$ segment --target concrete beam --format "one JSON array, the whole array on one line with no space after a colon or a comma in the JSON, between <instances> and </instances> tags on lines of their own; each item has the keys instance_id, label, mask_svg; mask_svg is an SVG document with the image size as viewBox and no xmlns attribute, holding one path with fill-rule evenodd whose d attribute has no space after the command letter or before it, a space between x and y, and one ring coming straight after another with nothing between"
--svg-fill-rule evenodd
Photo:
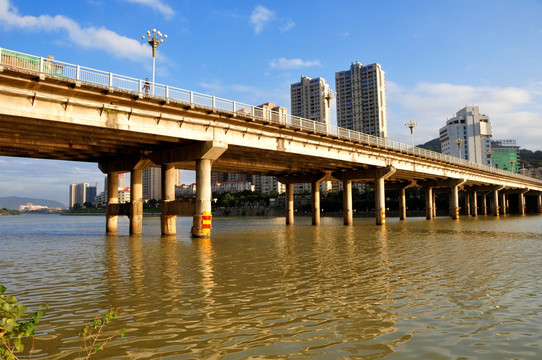
<instances>
[{"instance_id":1,"label":"concrete beam","mask_svg":"<svg viewBox=\"0 0 542 360\"><path fill-rule=\"evenodd\" d=\"M98 167L103 173L107 174L116 172L117 173L122 173L129 172L133 170L144 170L149 167L153 166L153 162L148 158L140 156L135 157L115 158L108 158L99 163Z\"/></svg>"},{"instance_id":2,"label":"concrete beam","mask_svg":"<svg viewBox=\"0 0 542 360\"><path fill-rule=\"evenodd\" d=\"M278 182L285 184L294 184L319 182L326 180L336 180L332 177L331 172L323 171L325 172L318 172L311 174L292 175L288 175L280 176L276 178Z\"/></svg>"},{"instance_id":3,"label":"concrete beam","mask_svg":"<svg viewBox=\"0 0 542 360\"><path fill-rule=\"evenodd\" d=\"M466 179L446 179L444 180L435 180L417 181L418 185L424 188L430 187L433 188L445 188L454 187L454 186L458 187L466 183Z\"/></svg>"},{"instance_id":4,"label":"concrete beam","mask_svg":"<svg viewBox=\"0 0 542 360\"><path fill-rule=\"evenodd\" d=\"M188 145L152 152L149 156L153 163L158 165L193 161L205 159L206 160L217 160L228 148L228 144L220 141L207 141L205 142L195 143Z\"/></svg>"},{"instance_id":5,"label":"concrete beam","mask_svg":"<svg viewBox=\"0 0 542 360\"><path fill-rule=\"evenodd\" d=\"M378 168L362 169L342 171L333 172L332 175L335 178L343 181L348 180L356 182L374 182L375 178L379 178L385 176L384 180L395 173L395 168L389 166L384 168ZM390 170L393 169L393 172Z\"/></svg>"}]
</instances>

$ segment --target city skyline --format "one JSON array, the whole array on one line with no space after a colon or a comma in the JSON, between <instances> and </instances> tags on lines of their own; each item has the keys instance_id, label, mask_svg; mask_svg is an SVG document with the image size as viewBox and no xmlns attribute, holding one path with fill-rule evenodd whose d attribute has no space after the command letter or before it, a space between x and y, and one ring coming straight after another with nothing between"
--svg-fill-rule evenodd
<instances>
[{"instance_id":1,"label":"city skyline","mask_svg":"<svg viewBox=\"0 0 542 360\"><path fill-rule=\"evenodd\" d=\"M140 36L154 27L169 37L159 48L156 63L156 81L255 105L269 102L290 108L290 84L299 81L300 76L321 77L333 85L335 73L358 61L364 64L379 63L385 71L389 139L410 143L410 131L404 124L411 118L419 124L414 130L414 143L419 144L438 137L438 129L460 109L468 105L476 105L492 119L494 138L514 138L522 149L540 150L539 139L542 134L542 101L542 68L538 65L542 27L538 20L542 14L542 4L535 1L508 2L504 1L457 1L444 3L428 1L331 4L321 1L304 1L293 3L284 1L229 4L216 1L201 3L135 0L60 2L53 8L47 3L0 0L0 47L46 57L51 54L58 60L143 79L152 77L151 49ZM65 202L67 184L85 182L103 184L103 175L94 164L0 157L0 196L12 195L47 198ZM332 125L336 125L336 103L333 99L330 111ZM193 182L183 174L182 183Z\"/></svg>"}]
</instances>

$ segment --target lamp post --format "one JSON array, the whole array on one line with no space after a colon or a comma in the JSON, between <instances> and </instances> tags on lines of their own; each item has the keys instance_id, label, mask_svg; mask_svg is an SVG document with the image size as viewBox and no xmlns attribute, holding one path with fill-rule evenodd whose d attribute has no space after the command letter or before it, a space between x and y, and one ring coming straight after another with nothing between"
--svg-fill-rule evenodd
<instances>
[{"instance_id":1,"label":"lamp post","mask_svg":"<svg viewBox=\"0 0 542 360\"><path fill-rule=\"evenodd\" d=\"M406 126L410 129L411 137L411 144L412 148L414 147L413 142L413 130L417 124L417 123L412 120L410 120L404 125Z\"/></svg>"},{"instance_id":2,"label":"lamp post","mask_svg":"<svg viewBox=\"0 0 542 360\"><path fill-rule=\"evenodd\" d=\"M490 164L489 164L491 168L492 166L492 159L493 151L491 150L490 149L487 153L487 155L489 159Z\"/></svg>"},{"instance_id":3,"label":"lamp post","mask_svg":"<svg viewBox=\"0 0 542 360\"><path fill-rule=\"evenodd\" d=\"M152 29L152 34L150 30L146 32L146 36L142 34L142 39L146 39L149 44L152 48L153 65L152 72L152 95L154 95L155 73L155 66L156 50L159 45L163 43L165 39L168 39L166 34L162 35L161 32L156 30L157 29Z\"/></svg>"},{"instance_id":4,"label":"lamp post","mask_svg":"<svg viewBox=\"0 0 542 360\"><path fill-rule=\"evenodd\" d=\"M322 95L326 102L326 106L324 108L324 121L326 125L326 132L329 133L329 121L330 123L329 114L329 110L332 98L333 98L333 92L331 89L327 89L322 91Z\"/></svg>"},{"instance_id":5,"label":"lamp post","mask_svg":"<svg viewBox=\"0 0 542 360\"><path fill-rule=\"evenodd\" d=\"M458 147L458 149L459 159L461 159L461 146L463 142L463 139L459 138L456 139L456 143Z\"/></svg>"}]
</instances>

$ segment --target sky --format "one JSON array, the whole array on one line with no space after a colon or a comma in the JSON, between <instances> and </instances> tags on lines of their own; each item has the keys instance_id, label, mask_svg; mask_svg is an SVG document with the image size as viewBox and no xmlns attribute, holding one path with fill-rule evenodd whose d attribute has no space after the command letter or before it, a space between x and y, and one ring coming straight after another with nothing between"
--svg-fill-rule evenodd
<instances>
[{"instance_id":1,"label":"sky","mask_svg":"<svg viewBox=\"0 0 542 360\"><path fill-rule=\"evenodd\" d=\"M53 54L57 60L137 78L152 77L152 49L141 37L148 30L156 29L169 36L158 49L156 60L156 82L254 105L270 102L290 108L290 84L300 81L300 76L323 77L334 90L336 72L349 69L352 62L358 61L364 64L380 63L385 72L389 139L410 143L410 132L404 123L415 120L414 143L420 144L438 137L438 130L465 105L478 105L481 112L490 116L494 139L516 139L518 145L529 150L542 150L542 0L410 0L346 0L333 2L317 0L280 1L112 0L56 0L53 5L44 1L0 0L0 47L43 57ZM69 183L98 183L98 191L103 190L104 175L98 169L97 164L0 157L0 196L19 196L43 198L67 203ZM193 172L181 172L182 183L193 183ZM331 101L332 124L336 125L335 102Z\"/></svg>"}]
</instances>

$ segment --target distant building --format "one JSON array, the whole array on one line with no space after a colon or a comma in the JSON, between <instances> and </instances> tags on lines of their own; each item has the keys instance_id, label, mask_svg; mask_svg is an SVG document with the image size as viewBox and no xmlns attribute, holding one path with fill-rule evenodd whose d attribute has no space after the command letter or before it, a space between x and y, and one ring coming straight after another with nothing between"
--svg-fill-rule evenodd
<instances>
[{"instance_id":1,"label":"distant building","mask_svg":"<svg viewBox=\"0 0 542 360\"><path fill-rule=\"evenodd\" d=\"M519 146L516 145L516 140L510 139L504 140L496 140L491 142L491 162L492 166L496 168L510 171L515 173L519 173Z\"/></svg>"},{"instance_id":2,"label":"distant building","mask_svg":"<svg viewBox=\"0 0 542 360\"><path fill-rule=\"evenodd\" d=\"M238 180L234 181L230 181L220 182L216 181L211 183L211 191L214 193L235 193L239 192L248 191L254 192L254 186L249 181L243 180Z\"/></svg>"},{"instance_id":3,"label":"distant building","mask_svg":"<svg viewBox=\"0 0 542 360\"><path fill-rule=\"evenodd\" d=\"M85 203L90 203L94 205L95 204L95 200L97 193L97 187L95 186L87 186L86 191L85 197L86 199Z\"/></svg>"},{"instance_id":4,"label":"distant building","mask_svg":"<svg viewBox=\"0 0 542 360\"><path fill-rule=\"evenodd\" d=\"M162 195L161 193L162 189L161 176L161 167L150 167L147 169L142 171L142 184L143 198L144 200L153 199L161 199ZM180 170L176 170L175 177L175 186L180 186Z\"/></svg>"},{"instance_id":5,"label":"distant building","mask_svg":"<svg viewBox=\"0 0 542 360\"><path fill-rule=\"evenodd\" d=\"M326 97L329 93L329 86L324 79L320 77L312 79L312 78L303 75L300 82L291 84L290 90L291 100L291 115L308 119L325 124L325 130L327 130L329 125L329 112Z\"/></svg>"},{"instance_id":6,"label":"distant building","mask_svg":"<svg viewBox=\"0 0 542 360\"><path fill-rule=\"evenodd\" d=\"M69 200L68 204L70 209L73 209L73 206L76 204L83 206L86 201L86 194L87 194L86 190L89 185L88 183L82 183L78 184L71 184L69 187Z\"/></svg>"},{"instance_id":7,"label":"distant building","mask_svg":"<svg viewBox=\"0 0 542 360\"><path fill-rule=\"evenodd\" d=\"M520 169L520 173L523 175L535 178L541 180L542 180L542 168L538 167L540 168L524 168Z\"/></svg>"},{"instance_id":8,"label":"distant building","mask_svg":"<svg viewBox=\"0 0 542 360\"><path fill-rule=\"evenodd\" d=\"M488 116L484 114L480 114L478 106L467 106L457 112L456 116L446 121L446 125L439 130L439 136L443 154L452 156L482 164L490 165L492 127Z\"/></svg>"},{"instance_id":9,"label":"distant building","mask_svg":"<svg viewBox=\"0 0 542 360\"><path fill-rule=\"evenodd\" d=\"M279 106L275 106L275 104L269 102L255 107L254 110L255 114L254 115L265 120L269 120L276 123L280 123L285 124L287 119L287 108Z\"/></svg>"},{"instance_id":10,"label":"distant building","mask_svg":"<svg viewBox=\"0 0 542 360\"><path fill-rule=\"evenodd\" d=\"M35 205L31 203L27 203L26 205L20 205L19 207L19 211L36 211L41 210L48 209L48 206L36 205Z\"/></svg>"},{"instance_id":11,"label":"distant building","mask_svg":"<svg viewBox=\"0 0 542 360\"><path fill-rule=\"evenodd\" d=\"M252 182L255 187L255 192L263 194L268 194L274 191L280 194L286 191L285 185L277 181L276 177L272 176L258 175L252 175Z\"/></svg>"},{"instance_id":12,"label":"distant building","mask_svg":"<svg viewBox=\"0 0 542 360\"><path fill-rule=\"evenodd\" d=\"M381 68L381 64L376 63L364 66L359 62L354 62L351 66L350 70L340 71L335 74L336 89L337 123L339 127L361 132L372 135L385 138L387 137L387 115L385 85L384 72Z\"/></svg>"}]
</instances>

